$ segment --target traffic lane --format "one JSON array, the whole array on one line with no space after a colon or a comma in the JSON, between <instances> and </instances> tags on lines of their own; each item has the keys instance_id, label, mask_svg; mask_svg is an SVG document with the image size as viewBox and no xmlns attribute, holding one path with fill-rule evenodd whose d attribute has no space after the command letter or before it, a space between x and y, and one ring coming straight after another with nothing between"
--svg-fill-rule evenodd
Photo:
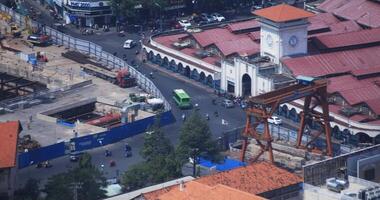
<instances>
[{"instance_id":1,"label":"traffic lane","mask_svg":"<svg viewBox=\"0 0 380 200\"><path fill-rule=\"evenodd\" d=\"M92 164L102 171L101 166L103 163L105 166L103 172L104 175L107 179L117 177L121 177L122 173L129 169L133 165L143 161L143 159L139 153L143 145L144 139L143 140L144 134L140 134L135 136L116 143L98 148L92 149L87 151L92 157ZM46 184L47 180L54 175L61 173L67 172L68 170L72 169L79 164L76 162L71 162L68 155L48 161L52 164L52 168L36 168L35 165L27 167L28 168L19 169L17 173L16 182L17 187L21 189L28 179L33 178L41 181L41 185ZM124 153L125 151L125 144L128 143L132 148L132 156L127 158ZM105 157L104 153L106 149L110 150L114 154L110 157ZM112 160L115 160L116 166L111 168L108 163Z\"/></svg>"},{"instance_id":2,"label":"traffic lane","mask_svg":"<svg viewBox=\"0 0 380 200\"><path fill-rule=\"evenodd\" d=\"M193 105L198 104L199 106L199 113L202 115L200 116L205 118L207 113L210 117L209 124L212 132L215 137L219 137L224 131L238 127L243 126L245 119L245 115L242 109L237 106L234 108L225 108L221 106L220 102L222 102L223 98L217 96L203 89L181 80L166 74L159 71L156 71L152 80L172 106L172 112L178 121L181 121L181 117L183 113L187 116L191 115L192 110L182 110L178 108L172 99L172 91L179 88L183 89L190 95L191 99ZM154 69L148 66L144 65L139 69L142 73L147 74ZM218 105L212 104L212 99L217 99ZM226 125L222 125L222 118L227 122ZM219 116L215 118L214 113L217 110Z\"/></svg>"}]
</instances>

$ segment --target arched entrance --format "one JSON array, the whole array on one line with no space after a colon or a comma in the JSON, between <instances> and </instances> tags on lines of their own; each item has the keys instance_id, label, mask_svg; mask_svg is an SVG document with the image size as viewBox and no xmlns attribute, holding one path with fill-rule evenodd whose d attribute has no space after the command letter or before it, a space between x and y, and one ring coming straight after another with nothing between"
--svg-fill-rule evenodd
<instances>
[{"instance_id":1,"label":"arched entrance","mask_svg":"<svg viewBox=\"0 0 380 200\"><path fill-rule=\"evenodd\" d=\"M167 68L168 68L169 64L169 61L167 57L166 56L163 60L163 61L161 66Z\"/></svg>"},{"instance_id":2,"label":"arched entrance","mask_svg":"<svg viewBox=\"0 0 380 200\"><path fill-rule=\"evenodd\" d=\"M168 69L173 71L174 73L177 69L177 66L174 60L171 60L170 64Z\"/></svg>"},{"instance_id":3,"label":"arched entrance","mask_svg":"<svg viewBox=\"0 0 380 200\"><path fill-rule=\"evenodd\" d=\"M204 72L201 72L200 74L199 81L202 83L206 83L206 77Z\"/></svg>"},{"instance_id":4,"label":"arched entrance","mask_svg":"<svg viewBox=\"0 0 380 200\"><path fill-rule=\"evenodd\" d=\"M213 79L211 75L210 75L206 77L208 78L207 79L206 82L208 86L213 87Z\"/></svg>"},{"instance_id":5,"label":"arched entrance","mask_svg":"<svg viewBox=\"0 0 380 200\"><path fill-rule=\"evenodd\" d=\"M360 132L358 133L357 134L358 138L358 142L361 143L372 143L373 141L373 140L370 136L365 133L361 132Z\"/></svg>"},{"instance_id":6,"label":"arched entrance","mask_svg":"<svg viewBox=\"0 0 380 200\"><path fill-rule=\"evenodd\" d=\"M191 78L195 80L199 80L199 74L197 70L197 69L194 68L192 71L191 76Z\"/></svg>"},{"instance_id":7,"label":"arched entrance","mask_svg":"<svg viewBox=\"0 0 380 200\"><path fill-rule=\"evenodd\" d=\"M177 72L179 73L183 73L184 69L182 63L179 63L178 66Z\"/></svg>"},{"instance_id":8,"label":"arched entrance","mask_svg":"<svg viewBox=\"0 0 380 200\"><path fill-rule=\"evenodd\" d=\"M160 55L161 54L157 54L155 57L154 62L156 64L161 65L162 61L162 59Z\"/></svg>"},{"instance_id":9,"label":"arched entrance","mask_svg":"<svg viewBox=\"0 0 380 200\"><path fill-rule=\"evenodd\" d=\"M152 51L150 51L147 56L149 61L153 61L154 57L154 55Z\"/></svg>"},{"instance_id":10,"label":"arched entrance","mask_svg":"<svg viewBox=\"0 0 380 200\"><path fill-rule=\"evenodd\" d=\"M190 73L191 71L189 66L185 66L187 67L184 69L184 76L186 76L186 77L190 78Z\"/></svg>"},{"instance_id":11,"label":"arched entrance","mask_svg":"<svg viewBox=\"0 0 380 200\"><path fill-rule=\"evenodd\" d=\"M251 78L248 74L244 74L242 78L242 96L250 96L251 94Z\"/></svg>"}]
</instances>

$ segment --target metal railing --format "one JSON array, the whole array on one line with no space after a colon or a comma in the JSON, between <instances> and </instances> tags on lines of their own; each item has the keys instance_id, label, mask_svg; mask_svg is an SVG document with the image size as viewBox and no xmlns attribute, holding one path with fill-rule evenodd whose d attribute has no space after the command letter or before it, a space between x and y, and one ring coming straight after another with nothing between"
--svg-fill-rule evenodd
<instances>
[{"instance_id":1,"label":"metal railing","mask_svg":"<svg viewBox=\"0 0 380 200\"><path fill-rule=\"evenodd\" d=\"M137 84L141 89L157 98L160 98L164 100L165 110L170 110L171 108L168 102L159 90L152 81L130 65L122 59L115 56L103 50L101 46L89 41L79 39L63 33L50 27L45 26L44 30L46 34L50 36L55 44L64 46L68 49L78 51L82 53L86 54L94 58L104 65L110 66L115 69L127 68L130 73L132 77L136 78ZM12 17L12 21L16 23L25 29L29 20L28 17L24 16L9 8L2 4L0 4L0 11L8 14ZM42 27L42 25L35 21L30 20L30 25L33 27Z\"/></svg>"}]
</instances>

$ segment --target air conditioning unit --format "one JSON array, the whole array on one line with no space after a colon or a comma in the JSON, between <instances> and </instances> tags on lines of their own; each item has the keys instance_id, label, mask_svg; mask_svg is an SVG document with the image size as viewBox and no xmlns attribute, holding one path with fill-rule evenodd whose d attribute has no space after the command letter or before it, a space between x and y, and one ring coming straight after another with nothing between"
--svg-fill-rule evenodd
<instances>
[{"instance_id":1,"label":"air conditioning unit","mask_svg":"<svg viewBox=\"0 0 380 200\"><path fill-rule=\"evenodd\" d=\"M190 41L185 41L187 42L177 42L173 43L173 46L178 49L182 49L186 48L191 47L191 45Z\"/></svg>"}]
</instances>

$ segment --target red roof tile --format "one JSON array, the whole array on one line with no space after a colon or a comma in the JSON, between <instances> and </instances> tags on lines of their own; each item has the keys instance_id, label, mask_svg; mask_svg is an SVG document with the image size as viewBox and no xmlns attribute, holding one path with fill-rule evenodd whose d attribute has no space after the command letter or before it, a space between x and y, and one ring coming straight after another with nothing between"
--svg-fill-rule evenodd
<instances>
[{"instance_id":1,"label":"red roof tile","mask_svg":"<svg viewBox=\"0 0 380 200\"><path fill-rule=\"evenodd\" d=\"M362 30L362 29L356 22L352 21L344 21L338 23L329 25L329 27L330 31L326 32L319 33L315 34L308 35L308 38L311 38L324 35L332 35L351 32Z\"/></svg>"},{"instance_id":2,"label":"red roof tile","mask_svg":"<svg viewBox=\"0 0 380 200\"><path fill-rule=\"evenodd\" d=\"M380 28L376 28L378 29L371 29L352 32L341 34L328 35L318 36L315 38L324 46L321 48L328 48L326 49L352 46L361 45L372 43L376 43L380 42Z\"/></svg>"},{"instance_id":3,"label":"red roof tile","mask_svg":"<svg viewBox=\"0 0 380 200\"><path fill-rule=\"evenodd\" d=\"M251 32L247 35L253 40L256 41L261 39L260 36L260 31L253 31L255 32Z\"/></svg>"},{"instance_id":4,"label":"red roof tile","mask_svg":"<svg viewBox=\"0 0 380 200\"><path fill-rule=\"evenodd\" d=\"M308 18L309 23L310 23L308 27L308 31L317 30L322 29L329 28L330 25L335 24L340 22L333 14L329 13L319 13L315 15Z\"/></svg>"},{"instance_id":5,"label":"red roof tile","mask_svg":"<svg viewBox=\"0 0 380 200\"><path fill-rule=\"evenodd\" d=\"M226 41L222 41L215 43L215 44L220 51L221 51L224 56L228 56L234 53L238 53L241 55L247 55L247 56L261 52L260 51L260 44L256 43L257 42L252 41L252 39L248 37L244 38L240 38L236 40Z\"/></svg>"},{"instance_id":6,"label":"red roof tile","mask_svg":"<svg viewBox=\"0 0 380 200\"><path fill-rule=\"evenodd\" d=\"M242 21L244 22L231 23L227 25L227 29L232 32L248 30L248 29L259 28L260 26L259 22L254 19L250 19L252 20Z\"/></svg>"},{"instance_id":7,"label":"red roof tile","mask_svg":"<svg viewBox=\"0 0 380 200\"><path fill-rule=\"evenodd\" d=\"M378 115L380 115L380 94L379 96L378 94L379 98L368 100L365 101L365 102L370 108L370 109Z\"/></svg>"},{"instance_id":8,"label":"red roof tile","mask_svg":"<svg viewBox=\"0 0 380 200\"><path fill-rule=\"evenodd\" d=\"M339 8L353 0L326 0L318 6L318 10L319 9L326 12L332 12L336 9Z\"/></svg>"},{"instance_id":9,"label":"red roof tile","mask_svg":"<svg viewBox=\"0 0 380 200\"><path fill-rule=\"evenodd\" d=\"M272 164L265 162L257 162L259 163L254 163L245 167L236 168L230 171L220 172L215 174L202 177L196 180L196 181L210 186L214 186L218 184L222 184L233 188L253 194L259 194L281 188L300 183L302 182L302 179L294 174L291 173Z\"/></svg>"},{"instance_id":10,"label":"red roof tile","mask_svg":"<svg viewBox=\"0 0 380 200\"><path fill-rule=\"evenodd\" d=\"M380 27L380 3L370 0L325 0L318 8L326 12L330 12L342 18L349 20L354 20L358 23L373 28Z\"/></svg>"},{"instance_id":11,"label":"red roof tile","mask_svg":"<svg viewBox=\"0 0 380 200\"><path fill-rule=\"evenodd\" d=\"M351 115L350 120L359 122L364 120L368 119L368 116L360 114L356 114L352 116Z\"/></svg>"},{"instance_id":12,"label":"red roof tile","mask_svg":"<svg viewBox=\"0 0 380 200\"><path fill-rule=\"evenodd\" d=\"M0 170L1 168L5 168L14 167L16 164L16 159L17 151L16 153L17 145L18 135L21 130L21 126L19 122L20 121L9 121L11 122L6 122L0 123Z\"/></svg>"},{"instance_id":13,"label":"red roof tile","mask_svg":"<svg viewBox=\"0 0 380 200\"><path fill-rule=\"evenodd\" d=\"M354 105L360 103L361 103L375 99L380 99L380 87L374 84L373 79L359 80L350 75L345 75L343 76L335 77L329 79L328 92L333 93L338 92L350 105Z\"/></svg>"},{"instance_id":14,"label":"red roof tile","mask_svg":"<svg viewBox=\"0 0 380 200\"><path fill-rule=\"evenodd\" d=\"M331 32L333 32L335 34L351 32L356 31L362 30L362 28L355 22L351 20L347 21L345 21L334 24L331 24L330 27Z\"/></svg>"},{"instance_id":15,"label":"red roof tile","mask_svg":"<svg viewBox=\"0 0 380 200\"><path fill-rule=\"evenodd\" d=\"M235 40L242 37L243 36L233 34L231 32L224 28L215 28L213 29L209 29L198 33L194 33L193 36L198 43L203 47L206 47L212 44L219 42L234 40Z\"/></svg>"},{"instance_id":16,"label":"red roof tile","mask_svg":"<svg viewBox=\"0 0 380 200\"><path fill-rule=\"evenodd\" d=\"M315 77L347 72L358 69L368 69L373 68L380 65L380 61L379 57L380 53L380 46L366 48L343 51L306 56L302 57L290 58L286 58L282 59L282 63L286 66L292 71L295 76L300 75L315 76Z\"/></svg>"},{"instance_id":17,"label":"red roof tile","mask_svg":"<svg viewBox=\"0 0 380 200\"><path fill-rule=\"evenodd\" d=\"M350 1L344 5L338 8L333 11L334 14L345 19L352 20L354 20L359 23L373 28L380 27L380 3L368 0L354 0Z\"/></svg>"},{"instance_id":18,"label":"red roof tile","mask_svg":"<svg viewBox=\"0 0 380 200\"><path fill-rule=\"evenodd\" d=\"M173 187L170 191L163 194L158 197L157 200L264 200L264 198L251 194L223 185L219 184L213 187L208 186L204 184L194 181L183 184L182 189L178 185L177 187Z\"/></svg>"},{"instance_id":19,"label":"red roof tile","mask_svg":"<svg viewBox=\"0 0 380 200\"><path fill-rule=\"evenodd\" d=\"M363 76L365 75L376 74L380 73L380 66L376 67L375 67L368 69L360 69L352 70L351 73L352 74L357 77Z\"/></svg>"},{"instance_id":20,"label":"red roof tile","mask_svg":"<svg viewBox=\"0 0 380 200\"><path fill-rule=\"evenodd\" d=\"M270 7L254 11L254 14L266 19L268 19L275 22L283 22L301 19L307 18L313 16L314 14L298 8L285 4L281 4L279 5Z\"/></svg>"},{"instance_id":21,"label":"red roof tile","mask_svg":"<svg viewBox=\"0 0 380 200\"><path fill-rule=\"evenodd\" d=\"M154 38L155 41L168 47L171 47L172 44L179 41L183 38L189 36L189 34L185 33L181 34L170 35L162 36Z\"/></svg>"}]
</instances>

